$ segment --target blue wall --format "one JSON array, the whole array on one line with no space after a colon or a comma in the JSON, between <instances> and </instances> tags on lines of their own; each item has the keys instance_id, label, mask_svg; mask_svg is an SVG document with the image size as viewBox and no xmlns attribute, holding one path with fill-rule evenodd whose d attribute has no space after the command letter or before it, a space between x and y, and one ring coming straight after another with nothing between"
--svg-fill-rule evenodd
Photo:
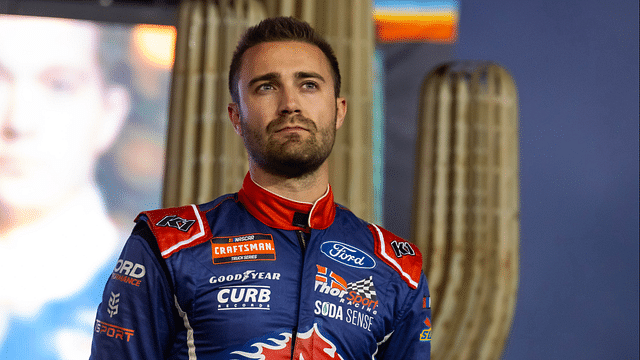
<instances>
[{"instance_id":1,"label":"blue wall","mask_svg":"<svg viewBox=\"0 0 640 360\"><path fill-rule=\"evenodd\" d=\"M496 61L511 72L518 87L520 107L521 184L521 254L520 285L514 322L504 355L506 359L638 359L639 350L638 275L639 240L638 214L639 184L638 1L552 0L528 1L495 0L491 1L461 1L459 37L450 54L446 45L398 45L381 47L386 53L387 100L385 105L387 158L385 162L385 226L403 236L409 236L410 193L412 172L416 101L419 82L401 78L419 75L421 81L425 74L414 72L439 55L439 59L475 59Z\"/></svg>"},{"instance_id":2,"label":"blue wall","mask_svg":"<svg viewBox=\"0 0 640 360\"><path fill-rule=\"evenodd\" d=\"M511 71L518 87L520 103L521 187L521 281L513 329L505 355L506 359L638 359L638 243L638 125L638 2L581 0L557 1L500 1L462 1L459 37L455 52L456 58L487 59L496 61Z\"/></svg>"}]
</instances>

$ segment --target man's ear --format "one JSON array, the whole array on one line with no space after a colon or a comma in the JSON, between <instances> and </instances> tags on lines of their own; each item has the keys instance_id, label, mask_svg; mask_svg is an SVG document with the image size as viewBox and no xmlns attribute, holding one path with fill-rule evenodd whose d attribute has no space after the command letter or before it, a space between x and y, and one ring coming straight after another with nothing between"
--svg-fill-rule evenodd
<instances>
[{"instance_id":1,"label":"man's ear","mask_svg":"<svg viewBox=\"0 0 640 360\"><path fill-rule=\"evenodd\" d=\"M229 103L228 106L228 113L230 121L231 121L235 131L238 135L242 136L242 130L240 122L240 116L239 107L237 103Z\"/></svg>"},{"instance_id":2,"label":"man's ear","mask_svg":"<svg viewBox=\"0 0 640 360\"><path fill-rule=\"evenodd\" d=\"M347 110L347 102L345 98L336 98L336 129L338 129L342 126Z\"/></svg>"}]
</instances>

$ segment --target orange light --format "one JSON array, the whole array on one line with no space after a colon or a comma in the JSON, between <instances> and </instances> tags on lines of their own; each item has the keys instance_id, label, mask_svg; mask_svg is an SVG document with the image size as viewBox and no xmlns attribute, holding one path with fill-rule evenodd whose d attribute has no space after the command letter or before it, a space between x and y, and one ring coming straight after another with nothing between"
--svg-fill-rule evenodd
<instances>
[{"instance_id":1,"label":"orange light","mask_svg":"<svg viewBox=\"0 0 640 360\"><path fill-rule=\"evenodd\" d=\"M451 43L455 42L457 35L457 16L456 12L422 13L398 12L391 11L374 11L374 17L377 39L381 42L390 42L413 41L417 42L424 41L442 43Z\"/></svg>"},{"instance_id":2,"label":"orange light","mask_svg":"<svg viewBox=\"0 0 640 360\"><path fill-rule=\"evenodd\" d=\"M143 60L147 60L151 65L165 69L171 69L175 59L176 28L172 26L143 24L141 25L136 25L132 33L133 44L139 51L142 56Z\"/></svg>"}]
</instances>

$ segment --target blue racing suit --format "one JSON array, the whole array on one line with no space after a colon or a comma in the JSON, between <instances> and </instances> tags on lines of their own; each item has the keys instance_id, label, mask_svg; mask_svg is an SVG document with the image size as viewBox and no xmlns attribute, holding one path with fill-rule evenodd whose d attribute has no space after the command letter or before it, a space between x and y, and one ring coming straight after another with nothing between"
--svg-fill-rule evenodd
<instances>
[{"instance_id":1,"label":"blue racing suit","mask_svg":"<svg viewBox=\"0 0 640 360\"><path fill-rule=\"evenodd\" d=\"M348 210L334 202L330 186L322 198L313 203L296 202L276 195L254 183L248 173L239 192L221 197L207 204L157 210L141 213L106 285L95 321L91 359L127 359L138 360L161 359L318 359L430 359L431 313L428 286L422 271L421 255L415 246L378 226L364 222Z\"/></svg>"}]
</instances>

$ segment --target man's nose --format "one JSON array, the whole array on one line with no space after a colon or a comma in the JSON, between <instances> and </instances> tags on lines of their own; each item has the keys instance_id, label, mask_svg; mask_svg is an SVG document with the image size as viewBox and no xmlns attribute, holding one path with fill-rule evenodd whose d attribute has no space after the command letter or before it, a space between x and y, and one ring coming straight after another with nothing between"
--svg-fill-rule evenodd
<instances>
[{"instance_id":1,"label":"man's nose","mask_svg":"<svg viewBox=\"0 0 640 360\"><path fill-rule=\"evenodd\" d=\"M301 111L298 94L294 89L284 86L281 91L280 102L278 111L279 115L285 115L289 114L300 113Z\"/></svg>"},{"instance_id":2,"label":"man's nose","mask_svg":"<svg viewBox=\"0 0 640 360\"><path fill-rule=\"evenodd\" d=\"M0 100L0 112L2 117L0 125L0 135L5 139L11 140L27 134L33 131L39 121L33 112L39 107L34 103L33 92L29 90L29 87L14 83L10 87L8 93L4 99Z\"/></svg>"}]
</instances>

